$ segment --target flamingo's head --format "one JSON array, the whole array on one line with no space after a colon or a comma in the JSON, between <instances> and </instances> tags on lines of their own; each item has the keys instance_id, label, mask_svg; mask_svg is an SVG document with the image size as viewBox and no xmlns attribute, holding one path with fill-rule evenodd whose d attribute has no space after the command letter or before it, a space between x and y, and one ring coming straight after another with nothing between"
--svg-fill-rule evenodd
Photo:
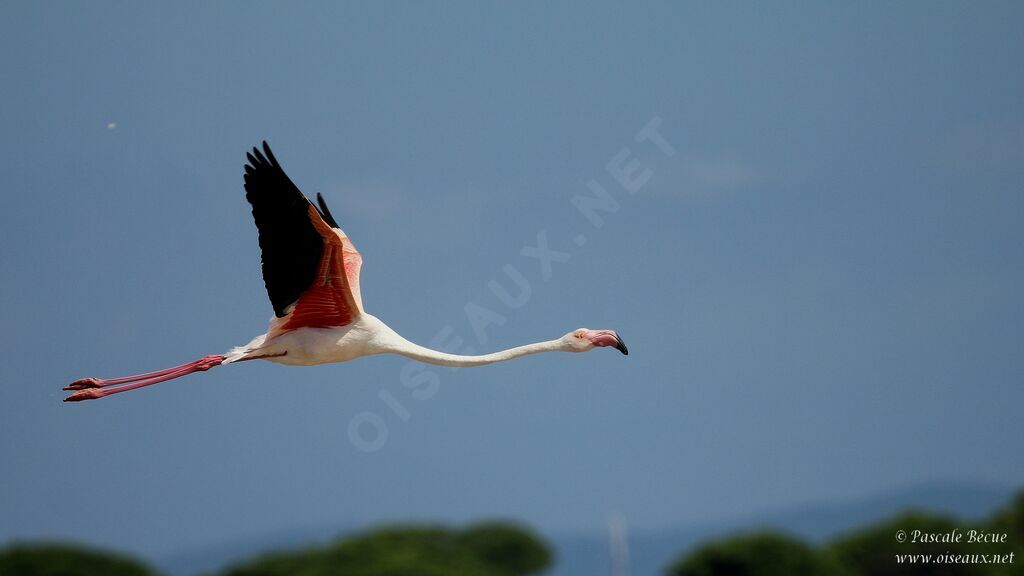
<instances>
[{"instance_id":1,"label":"flamingo's head","mask_svg":"<svg viewBox=\"0 0 1024 576\"><path fill-rule=\"evenodd\" d=\"M596 347L613 347L619 350L623 355L628 355L628 350L624 342L618 334L612 330L595 330L584 328L579 328L564 336L562 340L566 343L569 350L575 352L583 352L588 351Z\"/></svg>"}]
</instances>

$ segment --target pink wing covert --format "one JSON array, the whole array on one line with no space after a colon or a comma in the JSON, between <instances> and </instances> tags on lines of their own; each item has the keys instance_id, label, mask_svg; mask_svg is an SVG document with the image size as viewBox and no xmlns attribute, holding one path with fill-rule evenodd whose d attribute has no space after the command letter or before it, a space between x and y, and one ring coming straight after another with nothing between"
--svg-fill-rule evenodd
<instances>
[{"instance_id":1,"label":"pink wing covert","mask_svg":"<svg viewBox=\"0 0 1024 576\"><path fill-rule=\"evenodd\" d=\"M362 258L351 241L340 228L333 228L326 223L311 203L308 210L309 217L317 232L323 237L324 245L317 275L313 283L297 300L289 313L268 336L268 339L287 331L303 327L336 327L348 325L363 312L359 283Z\"/></svg>"}]
</instances>

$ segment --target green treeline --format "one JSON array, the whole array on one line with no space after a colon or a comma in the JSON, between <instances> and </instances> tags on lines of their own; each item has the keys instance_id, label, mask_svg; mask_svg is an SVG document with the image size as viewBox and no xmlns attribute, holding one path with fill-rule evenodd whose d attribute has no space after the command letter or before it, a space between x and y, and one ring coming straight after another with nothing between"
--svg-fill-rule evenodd
<instances>
[{"instance_id":1,"label":"green treeline","mask_svg":"<svg viewBox=\"0 0 1024 576\"><path fill-rule=\"evenodd\" d=\"M527 576L545 570L552 563L552 552L542 540L526 528L510 523L487 522L457 530L439 526L393 526L343 538L331 544L306 549L266 554L228 567L218 576L448 576ZM158 573L139 561L110 553L69 544L43 543L12 546L0 552L0 576L154 576Z\"/></svg>"},{"instance_id":2,"label":"green treeline","mask_svg":"<svg viewBox=\"0 0 1024 576\"><path fill-rule=\"evenodd\" d=\"M682 555L665 570L667 576L883 576L895 575L988 576L1024 575L1024 491L989 518L979 521L967 521L924 512L908 512L816 545L776 531L745 533L707 543ZM264 554L227 567L215 576L527 576L541 573L553 563L550 547L530 530L516 524L489 522L458 529L441 526L393 526L353 535L322 546ZM0 551L0 576L156 576L157 572L135 558L65 543L14 544Z\"/></svg>"},{"instance_id":3,"label":"green treeline","mask_svg":"<svg viewBox=\"0 0 1024 576\"><path fill-rule=\"evenodd\" d=\"M448 575L483 576L524 576L538 572L549 566L552 556L547 546L537 537L520 527L496 523L487 523L456 531L441 527L398 527L381 529L359 536L343 539L333 544L297 552L272 553L232 567L223 572L224 576L325 576L342 574L356 576L443 576Z\"/></svg>"},{"instance_id":4,"label":"green treeline","mask_svg":"<svg viewBox=\"0 0 1024 576\"><path fill-rule=\"evenodd\" d=\"M778 532L766 531L742 534L710 542L682 556L666 571L669 576L780 576L788 575L851 576L929 575L940 576L997 576L1024 575L1024 492L1021 492L1006 506L984 521L973 522L922 512L911 512L850 532L818 546Z\"/></svg>"},{"instance_id":5,"label":"green treeline","mask_svg":"<svg viewBox=\"0 0 1024 576\"><path fill-rule=\"evenodd\" d=\"M61 543L14 544L0 552L0 576L86 576L99 575L122 576L151 576L157 573L139 561L126 556L76 545Z\"/></svg>"}]
</instances>

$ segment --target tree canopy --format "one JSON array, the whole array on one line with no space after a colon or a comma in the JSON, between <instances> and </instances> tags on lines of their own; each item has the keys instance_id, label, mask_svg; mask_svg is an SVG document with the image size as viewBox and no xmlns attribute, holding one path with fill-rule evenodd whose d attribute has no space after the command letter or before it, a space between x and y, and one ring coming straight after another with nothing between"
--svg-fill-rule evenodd
<instances>
[{"instance_id":1,"label":"tree canopy","mask_svg":"<svg viewBox=\"0 0 1024 576\"><path fill-rule=\"evenodd\" d=\"M790 536L771 532L761 532L742 535L710 543L696 550L668 570L669 576L796 576L803 575L826 576L844 576L845 572L838 562L823 551L818 550Z\"/></svg>"},{"instance_id":2,"label":"tree canopy","mask_svg":"<svg viewBox=\"0 0 1024 576\"><path fill-rule=\"evenodd\" d=\"M455 531L444 527L399 526L380 529L336 541L329 545L298 551L273 553L224 570L224 576L324 576L342 574L349 576L443 576L453 574L468 576L526 576L544 569L551 563L551 552L541 540L522 527L503 523L486 523Z\"/></svg>"},{"instance_id":3,"label":"tree canopy","mask_svg":"<svg viewBox=\"0 0 1024 576\"><path fill-rule=\"evenodd\" d=\"M141 562L125 555L92 549L77 545L61 543L35 543L31 544L15 544L0 551L0 575L23 576L153 576L157 573Z\"/></svg>"}]
</instances>

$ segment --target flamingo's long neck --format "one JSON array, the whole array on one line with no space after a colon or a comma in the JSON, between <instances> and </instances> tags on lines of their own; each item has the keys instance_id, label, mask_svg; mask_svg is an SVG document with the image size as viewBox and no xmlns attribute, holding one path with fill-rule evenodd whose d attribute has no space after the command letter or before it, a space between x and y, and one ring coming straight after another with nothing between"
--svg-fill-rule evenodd
<instances>
[{"instance_id":1,"label":"flamingo's long neck","mask_svg":"<svg viewBox=\"0 0 1024 576\"><path fill-rule=\"evenodd\" d=\"M437 365L453 367L467 367L484 365L513 359L532 354L547 352L566 351L563 344L559 339L528 344L504 350L482 355L462 355L443 352L427 348L411 342L393 332L394 337L390 338L386 348L387 352L396 353L415 360Z\"/></svg>"}]
</instances>

